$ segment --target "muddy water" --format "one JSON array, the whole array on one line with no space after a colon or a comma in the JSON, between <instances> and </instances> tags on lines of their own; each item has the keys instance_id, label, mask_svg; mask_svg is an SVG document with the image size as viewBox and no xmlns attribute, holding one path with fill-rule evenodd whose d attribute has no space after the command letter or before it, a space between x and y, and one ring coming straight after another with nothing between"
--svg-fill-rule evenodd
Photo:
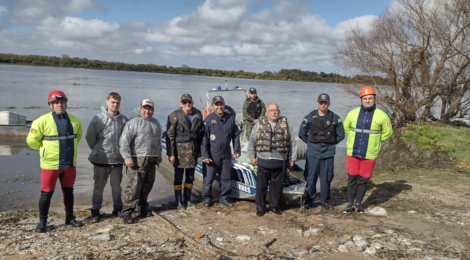
<instances>
[{"instance_id":1,"label":"muddy water","mask_svg":"<svg viewBox=\"0 0 470 260\"><path fill-rule=\"evenodd\" d=\"M48 112L47 95L49 91L58 89L64 91L68 97L68 112L81 119L84 135L93 115L100 112L100 108L108 93L112 91L120 93L122 97L121 112L130 118L134 115L133 110L138 107L142 99L149 98L155 101L155 116L165 129L167 115L179 107L179 98L184 93L189 93L194 97L196 107L201 109L206 102L206 91L221 85L223 89L237 86L247 89L254 87L258 90L258 94L265 103L275 102L279 104L282 114L288 117L295 135L303 117L316 107L316 99L320 93L328 93L332 100L330 109L344 119L350 109L359 105L359 99L346 96L338 84L273 81L203 77L130 72L103 71L79 69L0 65L0 111L7 110L23 115L32 120ZM16 138L8 137L0 139L0 210L25 209L36 209L40 186L39 152L27 148L24 138ZM77 177L75 187L76 208L83 209L90 207L93 184L92 166L87 159L90 150L83 139L78 146L77 167ZM161 169L165 176L159 174L149 198L151 205L161 204L173 200L172 173ZM338 146L335 161L335 182L345 178L345 141ZM237 111L241 111L244 99L242 95L231 92L223 94L227 104L231 106ZM108 184L105 190L104 211L112 211L112 201L110 197L110 188ZM61 208L61 192L58 188L53 198L52 207Z\"/></svg>"}]
</instances>

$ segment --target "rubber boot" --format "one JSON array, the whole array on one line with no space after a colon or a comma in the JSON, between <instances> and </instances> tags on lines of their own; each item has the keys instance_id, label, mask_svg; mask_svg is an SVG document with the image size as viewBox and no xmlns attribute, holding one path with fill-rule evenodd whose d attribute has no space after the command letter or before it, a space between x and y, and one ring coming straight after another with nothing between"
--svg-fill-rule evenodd
<instances>
[{"instance_id":1,"label":"rubber boot","mask_svg":"<svg viewBox=\"0 0 470 260\"><path fill-rule=\"evenodd\" d=\"M66 225L70 225L74 227L81 227L82 223L81 222L76 220L74 215L73 214L74 196L73 191L73 187L65 188L67 187L62 187L63 193L63 200L65 208L66 214L66 218L65 223Z\"/></svg>"},{"instance_id":2,"label":"rubber boot","mask_svg":"<svg viewBox=\"0 0 470 260\"><path fill-rule=\"evenodd\" d=\"M35 230L36 232L43 233L47 230L46 229L48 214L49 209L52 196L54 192L54 191L49 192L43 191L41 189L41 194L38 205L39 207L39 216L40 214L39 221Z\"/></svg>"},{"instance_id":3,"label":"rubber boot","mask_svg":"<svg viewBox=\"0 0 470 260\"><path fill-rule=\"evenodd\" d=\"M189 208L195 208L196 206L196 204L190 201L191 198L192 184L186 183L185 182L184 195L184 204Z\"/></svg>"},{"instance_id":4,"label":"rubber boot","mask_svg":"<svg viewBox=\"0 0 470 260\"><path fill-rule=\"evenodd\" d=\"M178 211L184 211L186 209L183 203L183 201L181 185L175 185L175 203Z\"/></svg>"},{"instance_id":5,"label":"rubber boot","mask_svg":"<svg viewBox=\"0 0 470 260\"><path fill-rule=\"evenodd\" d=\"M41 233L45 233L46 232L47 218L48 217L43 218L45 217L40 217L40 219L35 229L35 232Z\"/></svg>"},{"instance_id":6,"label":"rubber boot","mask_svg":"<svg viewBox=\"0 0 470 260\"><path fill-rule=\"evenodd\" d=\"M348 205L352 205L354 204L354 200L356 196L357 190L357 183L359 175L348 175L348 182L347 191L348 201Z\"/></svg>"}]
</instances>

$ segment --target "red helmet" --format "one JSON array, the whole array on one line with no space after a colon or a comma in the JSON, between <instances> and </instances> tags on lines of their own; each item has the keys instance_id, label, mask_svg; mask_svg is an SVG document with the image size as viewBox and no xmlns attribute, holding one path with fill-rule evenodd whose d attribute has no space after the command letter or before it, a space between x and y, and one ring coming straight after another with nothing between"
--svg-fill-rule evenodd
<instances>
[{"instance_id":1,"label":"red helmet","mask_svg":"<svg viewBox=\"0 0 470 260\"><path fill-rule=\"evenodd\" d=\"M57 90L53 90L55 91L51 91L48 96L48 104L59 99L65 99L66 103L68 100L66 96L65 96L64 92Z\"/></svg>"},{"instance_id":2,"label":"red helmet","mask_svg":"<svg viewBox=\"0 0 470 260\"><path fill-rule=\"evenodd\" d=\"M376 95L376 93L374 89L373 88L369 86L366 86L362 88L360 92L360 96L361 98L366 95Z\"/></svg>"}]
</instances>

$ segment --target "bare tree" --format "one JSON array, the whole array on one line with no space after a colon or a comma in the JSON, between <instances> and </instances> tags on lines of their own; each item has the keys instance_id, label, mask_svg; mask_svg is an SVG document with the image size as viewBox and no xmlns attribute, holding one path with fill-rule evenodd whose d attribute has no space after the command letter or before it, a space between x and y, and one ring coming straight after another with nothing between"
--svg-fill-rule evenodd
<instances>
[{"instance_id":1,"label":"bare tree","mask_svg":"<svg viewBox=\"0 0 470 260\"><path fill-rule=\"evenodd\" d=\"M408 123L415 123L420 124L433 117L433 113L439 111L441 120L449 120L453 117L469 115L470 109L470 1L466 0L399 0L399 8L389 9L378 19L373 22L370 30L366 31L354 27L347 37L345 43L336 47L334 55L336 64L352 74L366 74L372 79L379 76L387 79L380 86L376 83L378 102L385 111L390 115L395 126L402 126ZM357 86L348 86L349 90L357 94Z\"/></svg>"}]
</instances>

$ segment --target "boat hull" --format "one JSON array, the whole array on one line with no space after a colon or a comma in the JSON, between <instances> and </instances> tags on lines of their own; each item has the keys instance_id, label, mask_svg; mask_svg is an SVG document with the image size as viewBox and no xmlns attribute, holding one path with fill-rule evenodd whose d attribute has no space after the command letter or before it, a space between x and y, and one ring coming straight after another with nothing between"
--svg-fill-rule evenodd
<instances>
[{"instance_id":1,"label":"boat hull","mask_svg":"<svg viewBox=\"0 0 470 260\"><path fill-rule=\"evenodd\" d=\"M9 136L21 136L25 137L27 136L30 129L31 125L21 124L16 125L12 124L0 124L0 135Z\"/></svg>"}]
</instances>

